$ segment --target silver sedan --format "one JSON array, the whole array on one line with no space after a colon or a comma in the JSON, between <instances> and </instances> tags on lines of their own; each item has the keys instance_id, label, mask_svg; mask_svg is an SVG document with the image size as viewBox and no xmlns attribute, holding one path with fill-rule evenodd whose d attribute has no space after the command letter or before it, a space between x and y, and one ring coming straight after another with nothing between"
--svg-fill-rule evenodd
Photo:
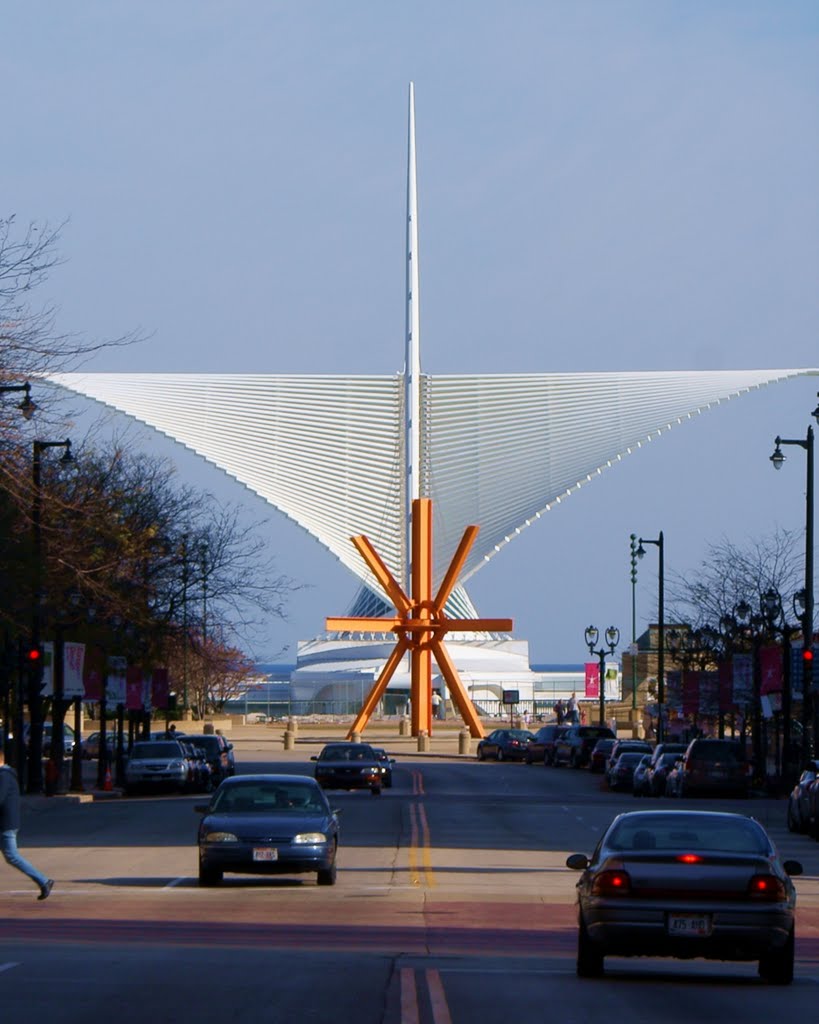
<instances>
[{"instance_id":1,"label":"silver sedan","mask_svg":"<svg viewBox=\"0 0 819 1024\"><path fill-rule=\"evenodd\" d=\"M591 857L573 853L566 866L583 872L577 885L578 937L577 974L583 978L602 975L605 956L651 956L739 961L759 960L759 975L773 984L790 984L793 978L796 893L790 877L802 873L802 865L795 861L782 862L764 828L755 820L744 815L703 811L643 811L620 814L609 826Z\"/></svg>"}]
</instances>

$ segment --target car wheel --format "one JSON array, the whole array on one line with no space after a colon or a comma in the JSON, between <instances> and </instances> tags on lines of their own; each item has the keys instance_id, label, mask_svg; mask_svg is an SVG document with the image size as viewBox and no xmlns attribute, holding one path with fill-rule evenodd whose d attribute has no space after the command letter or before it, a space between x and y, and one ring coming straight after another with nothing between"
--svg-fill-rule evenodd
<instances>
[{"instance_id":1,"label":"car wheel","mask_svg":"<svg viewBox=\"0 0 819 1024\"><path fill-rule=\"evenodd\" d=\"M380 785L371 787L371 796L380 796L382 791Z\"/></svg>"},{"instance_id":2,"label":"car wheel","mask_svg":"<svg viewBox=\"0 0 819 1024\"><path fill-rule=\"evenodd\" d=\"M333 861L330 867L326 869L320 869L317 873L317 884L320 886L331 886L336 884L337 876L337 869L335 855Z\"/></svg>"},{"instance_id":3,"label":"car wheel","mask_svg":"<svg viewBox=\"0 0 819 1024\"><path fill-rule=\"evenodd\" d=\"M199 870L199 885L202 887L213 887L217 886L221 883L223 876L223 872L219 869L206 867L200 863Z\"/></svg>"},{"instance_id":4,"label":"car wheel","mask_svg":"<svg viewBox=\"0 0 819 1024\"><path fill-rule=\"evenodd\" d=\"M485 754L483 748L479 746L477 752L477 758L480 762L485 760Z\"/></svg>"},{"instance_id":5,"label":"car wheel","mask_svg":"<svg viewBox=\"0 0 819 1024\"><path fill-rule=\"evenodd\" d=\"M794 932L792 928L785 945L780 949L774 951L759 959L759 975L772 984L779 985L789 985L793 982L794 966Z\"/></svg>"},{"instance_id":6,"label":"car wheel","mask_svg":"<svg viewBox=\"0 0 819 1024\"><path fill-rule=\"evenodd\" d=\"M581 916L579 927L576 968L577 977L586 978L600 978L604 973L604 954L589 938Z\"/></svg>"},{"instance_id":7,"label":"car wheel","mask_svg":"<svg viewBox=\"0 0 819 1024\"><path fill-rule=\"evenodd\" d=\"M504 755L503 751L500 747L497 749L496 756L496 761L500 762L504 760Z\"/></svg>"}]
</instances>

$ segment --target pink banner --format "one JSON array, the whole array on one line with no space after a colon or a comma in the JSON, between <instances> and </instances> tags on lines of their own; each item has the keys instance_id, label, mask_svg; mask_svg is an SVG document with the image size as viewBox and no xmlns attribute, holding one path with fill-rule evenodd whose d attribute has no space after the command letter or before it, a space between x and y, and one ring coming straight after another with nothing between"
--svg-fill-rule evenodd
<instances>
[{"instance_id":1,"label":"pink banner","mask_svg":"<svg viewBox=\"0 0 819 1024\"><path fill-rule=\"evenodd\" d=\"M143 706L143 675L141 667L135 666L128 666L126 672L126 684L125 707L129 710L140 710Z\"/></svg>"},{"instance_id":2,"label":"pink banner","mask_svg":"<svg viewBox=\"0 0 819 1024\"><path fill-rule=\"evenodd\" d=\"M760 647L759 654L760 680L760 694L764 695L776 692L781 692L783 688L783 667L782 648L777 646Z\"/></svg>"},{"instance_id":3,"label":"pink banner","mask_svg":"<svg viewBox=\"0 0 819 1024\"><path fill-rule=\"evenodd\" d=\"M86 651L83 669L84 699L88 701L98 701L102 698L105 669L105 655L99 647L89 647Z\"/></svg>"},{"instance_id":4,"label":"pink banner","mask_svg":"<svg viewBox=\"0 0 819 1024\"><path fill-rule=\"evenodd\" d=\"M591 663L585 663L585 698L600 698L599 662L593 662Z\"/></svg>"},{"instance_id":5,"label":"pink banner","mask_svg":"<svg viewBox=\"0 0 819 1024\"><path fill-rule=\"evenodd\" d=\"M700 672L692 670L683 670L682 677L682 710L684 715L697 715L699 711L700 683Z\"/></svg>"}]
</instances>

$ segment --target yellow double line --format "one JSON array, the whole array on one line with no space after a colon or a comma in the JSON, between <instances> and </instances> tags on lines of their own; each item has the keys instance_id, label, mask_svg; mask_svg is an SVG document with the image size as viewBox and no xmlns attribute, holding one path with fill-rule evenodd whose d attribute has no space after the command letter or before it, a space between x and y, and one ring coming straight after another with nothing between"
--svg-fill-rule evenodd
<instances>
[{"instance_id":1,"label":"yellow double line","mask_svg":"<svg viewBox=\"0 0 819 1024\"><path fill-rule=\"evenodd\" d=\"M410 824L409 870L411 885L419 887L422 883L429 887L434 887L436 882L433 872L431 858L430 831L424 804L417 801L409 804ZM412 775L413 795L424 796L423 778L420 771L414 771Z\"/></svg>"},{"instance_id":2,"label":"yellow double line","mask_svg":"<svg viewBox=\"0 0 819 1024\"><path fill-rule=\"evenodd\" d=\"M426 983L431 1011L434 1024L451 1024L451 1016L438 970L434 969L425 969L422 976ZM401 1024L419 1024L420 1020L417 988L416 983L415 970L411 968L402 968L400 973L401 985Z\"/></svg>"}]
</instances>

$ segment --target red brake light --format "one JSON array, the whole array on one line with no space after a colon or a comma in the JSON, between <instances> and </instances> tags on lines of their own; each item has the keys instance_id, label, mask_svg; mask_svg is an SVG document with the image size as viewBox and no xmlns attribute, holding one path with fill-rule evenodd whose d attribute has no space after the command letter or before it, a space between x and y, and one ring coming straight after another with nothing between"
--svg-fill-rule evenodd
<instances>
[{"instance_id":1,"label":"red brake light","mask_svg":"<svg viewBox=\"0 0 819 1024\"><path fill-rule=\"evenodd\" d=\"M595 879L592 886L592 894L600 896L610 896L625 895L629 893L631 889L630 876L625 870L612 869L601 872Z\"/></svg>"},{"instance_id":2,"label":"red brake light","mask_svg":"<svg viewBox=\"0 0 819 1024\"><path fill-rule=\"evenodd\" d=\"M689 854L684 854L678 855L676 859L680 862L688 864L693 864L702 863L702 858L700 855L688 853Z\"/></svg>"},{"instance_id":3,"label":"red brake light","mask_svg":"<svg viewBox=\"0 0 819 1024\"><path fill-rule=\"evenodd\" d=\"M764 874L753 875L750 881L748 891L750 897L758 900L776 902L784 901L786 897L785 887L781 880L774 875Z\"/></svg>"}]
</instances>

